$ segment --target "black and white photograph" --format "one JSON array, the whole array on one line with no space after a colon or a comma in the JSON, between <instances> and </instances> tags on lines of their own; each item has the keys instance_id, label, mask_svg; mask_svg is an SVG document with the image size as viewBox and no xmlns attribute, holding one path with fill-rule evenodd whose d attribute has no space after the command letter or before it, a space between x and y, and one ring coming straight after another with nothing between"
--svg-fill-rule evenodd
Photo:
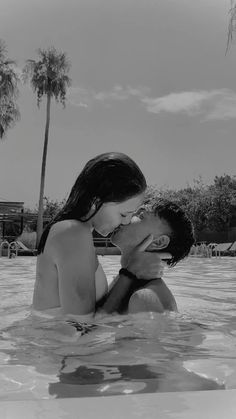
<instances>
[{"instance_id":1,"label":"black and white photograph","mask_svg":"<svg viewBox=\"0 0 236 419\"><path fill-rule=\"evenodd\" d=\"M0 419L234 419L236 415L236 0L0 0Z\"/></svg>"}]
</instances>

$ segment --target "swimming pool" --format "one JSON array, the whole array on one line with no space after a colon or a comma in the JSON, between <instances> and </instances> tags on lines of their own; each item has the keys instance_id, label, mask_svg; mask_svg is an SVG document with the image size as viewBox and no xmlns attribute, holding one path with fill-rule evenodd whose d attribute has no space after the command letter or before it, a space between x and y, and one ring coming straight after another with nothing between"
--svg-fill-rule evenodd
<instances>
[{"instance_id":1,"label":"swimming pool","mask_svg":"<svg viewBox=\"0 0 236 419\"><path fill-rule=\"evenodd\" d=\"M132 316L107 316L96 320L96 328L75 341L64 338L57 331L59 326L55 320L43 319L35 321L29 315L34 280L36 257L19 257L15 259L1 258L0 288L1 292L0 321L1 336L0 345L0 401L43 400L69 398L83 399L105 396L116 396L117 401L124 395L147 397L151 394L222 389L236 389L236 330L235 326L236 312L235 298L236 292L236 278L235 271L236 259L232 258L205 259L191 258L166 271L165 280L175 295L179 310L178 314L161 315L149 313ZM119 256L106 256L99 258L110 280L119 270Z\"/></svg>"}]
</instances>

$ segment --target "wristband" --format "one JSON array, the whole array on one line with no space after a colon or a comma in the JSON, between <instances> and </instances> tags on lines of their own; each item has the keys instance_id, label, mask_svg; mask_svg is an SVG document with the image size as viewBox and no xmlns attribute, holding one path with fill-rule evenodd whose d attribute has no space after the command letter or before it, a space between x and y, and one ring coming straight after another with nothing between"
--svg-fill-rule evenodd
<instances>
[{"instance_id":1,"label":"wristband","mask_svg":"<svg viewBox=\"0 0 236 419\"><path fill-rule=\"evenodd\" d=\"M123 275L133 280L137 280L138 279L136 275L131 272L127 269L125 268L121 268L119 271L119 275Z\"/></svg>"}]
</instances>

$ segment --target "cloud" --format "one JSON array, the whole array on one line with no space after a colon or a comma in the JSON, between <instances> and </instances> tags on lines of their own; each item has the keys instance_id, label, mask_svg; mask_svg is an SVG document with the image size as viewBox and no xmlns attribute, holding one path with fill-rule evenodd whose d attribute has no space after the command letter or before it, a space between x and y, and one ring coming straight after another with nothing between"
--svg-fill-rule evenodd
<instances>
[{"instance_id":1,"label":"cloud","mask_svg":"<svg viewBox=\"0 0 236 419\"><path fill-rule=\"evenodd\" d=\"M222 92L218 94L217 101L215 101L214 105L210 111L206 114L206 120L226 120L234 118L236 118L236 92L232 91L226 89L221 91Z\"/></svg>"},{"instance_id":2,"label":"cloud","mask_svg":"<svg viewBox=\"0 0 236 419\"><path fill-rule=\"evenodd\" d=\"M143 98L142 102L146 105L147 112L155 113L157 114L163 111L171 113L180 113L195 114L199 112L201 107L202 102L209 96L208 92L201 91L197 92L193 92L189 92L171 93L163 97L155 98L148 98L150 97Z\"/></svg>"},{"instance_id":3,"label":"cloud","mask_svg":"<svg viewBox=\"0 0 236 419\"><path fill-rule=\"evenodd\" d=\"M142 102L145 106L147 111L158 115L161 112L165 112L175 114L179 113L189 115L189 116L200 115L206 120L224 120L232 118L236 118L236 93L228 89L217 89L219 90L204 91L206 90L198 91L191 91L175 93L171 93L162 97L154 98L146 97L142 99Z\"/></svg>"},{"instance_id":4,"label":"cloud","mask_svg":"<svg viewBox=\"0 0 236 419\"><path fill-rule=\"evenodd\" d=\"M125 87L120 85L115 85L111 90L97 92L91 88L71 87L68 92L68 99L70 104L76 106L86 108L90 108L96 104L101 104L105 106L110 106L114 102L123 102L132 99L134 99L145 107L146 111L155 114L159 114L162 112L173 114L184 114L192 117L198 115L205 121L212 120L224 120L236 118L236 94L233 90L225 89L187 91L170 93L165 96L157 97L150 97L150 89L143 87L139 87L135 88L130 86Z\"/></svg>"},{"instance_id":5,"label":"cloud","mask_svg":"<svg viewBox=\"0 0 236 419\"><path fill-rule=\"evenodd\" d=\"M112 90L104 92L100 92L95 95L95 99L102 102L114 100L117 101L121 101L126 100L130 97L129 96L128 90L124 89L122 86L118 85L117 85L113 87Z\"/></svg>"},{"instance_id":6,"label":"cloud","mask_svg":"<svg viewBox=\"0 0 236 419\"><path fill-rule=\"evenodd\" d=\"M130 86L124 87L120 85L115 85L111 90L103 92L100 92L95 95L95 100L102 101L102 102L121 101L125 101L133 97L135 97L141 99L149 92L149 89L143 87L133 88Z\"/></svg>"},{"instance_id":7,"label":"cloud","mask_svg":"<svg viewBox=\"0 0 236 419\"><path fill-rule=\"evenodd\" d=\"M92 105L92 97L94 94L91 89L91 91L90 91L87 89L79 87L70 87L68 90L67 94L67 98L69 103L74 106L80 107L87 108Z\"/></svg>"},{"instance_id":8,"label":"cloud","mask_svg":"<svg viewBox=\"0 0 236 419\"><path fill-rule=\"evenodd\" d=\"M119 85L115 85L111 90L97 92L92 89L88 88L87 89L79 87L72 87L68 89L68 94L67 96L70 104L76 106L89 108L93 105L97 103L103 104L107 106L114 102L126 101L131 98L134 97L141 99L149 92L149 89L143 87L133 88L129 86L125 87Z\"/></svg>"}]
</instances>

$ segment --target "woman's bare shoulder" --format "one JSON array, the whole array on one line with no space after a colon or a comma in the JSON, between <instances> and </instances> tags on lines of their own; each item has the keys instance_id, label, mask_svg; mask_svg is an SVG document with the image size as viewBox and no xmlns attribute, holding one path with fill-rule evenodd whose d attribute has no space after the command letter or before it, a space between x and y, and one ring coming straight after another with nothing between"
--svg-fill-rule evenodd
<instances>
[{"instance_id":1,"label":"woman's bare shoulder","mask_svg":"<svg viewBox=\"0 0 236 419\"><path fill-rule=\"evenodd\" d=\"M69 249L71 246L75 246L80 247L80 245L87 245L87 246L92 244L92 233L88 225L79 221L75 220L64 220L56 223L51 227L47 241L48 247L55 249L65 248L65 247Z\"/></svg>"},{"instance_id":2,"label":"woman's bare shoulder","mask_svg":"<svg viewBox=\"0 0 236 419\"><path fill-rule=\"evenodd\" d=\"M65 220L59 221L52 225L51 229L50 230L50 234L53 238L54 235L63 234L71 234L81 232L79 233L84 233L90 231L90 230L87 224L77 220L73 219L68 219L70 220Z\"/></svg>"}]
</instances>

